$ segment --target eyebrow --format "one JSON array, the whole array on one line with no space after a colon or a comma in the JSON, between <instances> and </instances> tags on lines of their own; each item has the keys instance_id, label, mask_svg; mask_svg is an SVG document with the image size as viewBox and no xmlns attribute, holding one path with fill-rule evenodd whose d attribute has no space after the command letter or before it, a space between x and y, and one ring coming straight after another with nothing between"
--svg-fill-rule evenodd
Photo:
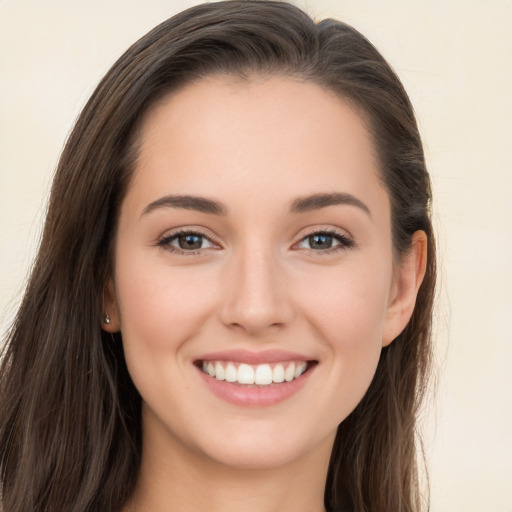
<instances>
[{"instance_id":1,"label":"eyebrow","mask_svg":"<svg viewBox=\"0 0 512 512\"><path fill-rule=\"evenodd\" d=\"M335 205L345 205L354 206L362 210L371 217L371 213L370 210L366 204L356 197L347 193L320 193L298 198L291 202L290 213L300 213L312 211Z\"/></svg>"},{"instance_id":2,"label":"eyebrow","mask_svg":"<svg viewBox=\"0 0 512 512\"><path fill-rule=\"evenodd\" d=\"M225 215L227 214L227 208L220 202L203 197L187 195L169 195L158 199L149 204L144 210L142 214L143 215L147 214L156 209L163 207L179 208L198 211L206 214Z\"/></svg>"},{"instance_id":3,"label":"eyebrow","mask_svg":"<svg viewBox=\"0 0 512 512\"><path fill-rule=\"evenodd\" d=\"M224 204L218 201L199 196L185 195L168 195L151 202L144 210L142 215L145 215L155 210L163 207L178 208L198 211L204 213L224 216L227 215L228 209ZM347 205L354 206L362 210L371 217L370 209L361 200L350 194L346 193L320 193L298 198L292 201L289 209L289 213L301 213L318 210L327 207L335 205Z\"/></svg>"}]
</instances>

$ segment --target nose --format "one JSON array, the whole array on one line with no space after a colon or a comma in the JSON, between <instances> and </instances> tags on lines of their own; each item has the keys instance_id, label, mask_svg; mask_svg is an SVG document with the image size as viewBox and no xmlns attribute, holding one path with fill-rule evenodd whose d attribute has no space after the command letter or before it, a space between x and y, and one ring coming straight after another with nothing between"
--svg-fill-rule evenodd
<instances>
[{"instance_id":1,"label":"nose","mask_svg":"<svg viewBox=\"0 0 512 512\"><path fill-rule=\"evenodd\" d=\"M258 335L267 333L269 329L282 328L289 324L294 316L294 310L285 276L276 259L269 251L260 248L256 250L247 250L237 256L230 262L228 274L223 287L223 297L220 315L222 323L232 329L240 329L251 335Z\"/></svg>"}]
</instances>

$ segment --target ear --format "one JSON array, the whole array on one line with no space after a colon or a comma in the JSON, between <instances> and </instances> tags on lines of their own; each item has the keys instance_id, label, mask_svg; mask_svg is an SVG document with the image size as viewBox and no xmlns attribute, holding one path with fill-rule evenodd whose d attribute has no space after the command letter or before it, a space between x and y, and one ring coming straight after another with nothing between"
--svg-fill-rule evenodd
<instances>
[{"instance_id":1,"label":"ear","mask_svg":"<svg viewBox=\"0 0 512 512\"><path fill-rule=\"evenodd\" d=\"M102 320L102 328L106 331L112 333L118 332L120 329L120 318L115 291L115 287L113 279L110 279L105 287L103 304L104 304ZM108 317L109 321L106 321Z\"/></svg>"},{"instance_id":2,"label":"ear","mask_svg":"<svg viewBox=\"0 0 512 512\"><path fill-rule=\"evenodd\" d=\"M412 242L410 250L400 264L395 270L395 274L392 287L383 336L383 346L389 345L405 328L413 313L419 288L425 276L427 260L427 234L423 231L416 231L412 237Z\"/></svg>"}]
</instances>

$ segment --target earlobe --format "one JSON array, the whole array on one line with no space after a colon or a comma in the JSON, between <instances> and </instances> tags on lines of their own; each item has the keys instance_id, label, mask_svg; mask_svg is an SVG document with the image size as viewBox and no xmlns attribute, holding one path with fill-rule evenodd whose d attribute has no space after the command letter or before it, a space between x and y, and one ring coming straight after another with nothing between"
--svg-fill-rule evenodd
<instances>
[{"instance_id":1,"label":"earlobe","mask_svg":"<svg viewBox=\"0 0 512 512\"><path fill-rule=\"evenodd\" d=\"M104 304L103 308L102 327L106 332L113 333L120 331L120 322L114 283L112 279L110 279L105 287L103 303Z\"/></svg>"},{"instance_id":2,"label":"earlobe","mask_svg":"<svg viewBox=\"0 0 512 512\"><path fill-rule=\"evenodd\" d=\"M412 237L411 248L396 271L393 289L388 308L386 322L383 337L383 346L389 345L405 328L413 313L416 302L417 294L425 275L427 262L427 234L423 231L416 231Z\"/></svg>"}]
</instances>

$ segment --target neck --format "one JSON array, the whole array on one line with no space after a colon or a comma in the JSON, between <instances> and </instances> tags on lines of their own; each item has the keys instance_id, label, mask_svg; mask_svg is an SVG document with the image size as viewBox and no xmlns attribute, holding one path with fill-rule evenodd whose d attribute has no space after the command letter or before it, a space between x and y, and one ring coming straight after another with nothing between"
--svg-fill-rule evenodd
<instances>
[{"instance_id":1,"label":"neck","mask_svg":"<svg viewBox=\"0 0 512 512\"><path fill-rule=\"evenodd\" d=\"M130 502L123 512L187 512L206 509L210 512L270 512L324 512L324 491L333 437L325 440L322 444L294 461L277 467L251 468L229 467L190 451L182 445L174 445L172 451L155 449L144 443L142 463L136 488Z\"/></svg>"}]
</instances>

